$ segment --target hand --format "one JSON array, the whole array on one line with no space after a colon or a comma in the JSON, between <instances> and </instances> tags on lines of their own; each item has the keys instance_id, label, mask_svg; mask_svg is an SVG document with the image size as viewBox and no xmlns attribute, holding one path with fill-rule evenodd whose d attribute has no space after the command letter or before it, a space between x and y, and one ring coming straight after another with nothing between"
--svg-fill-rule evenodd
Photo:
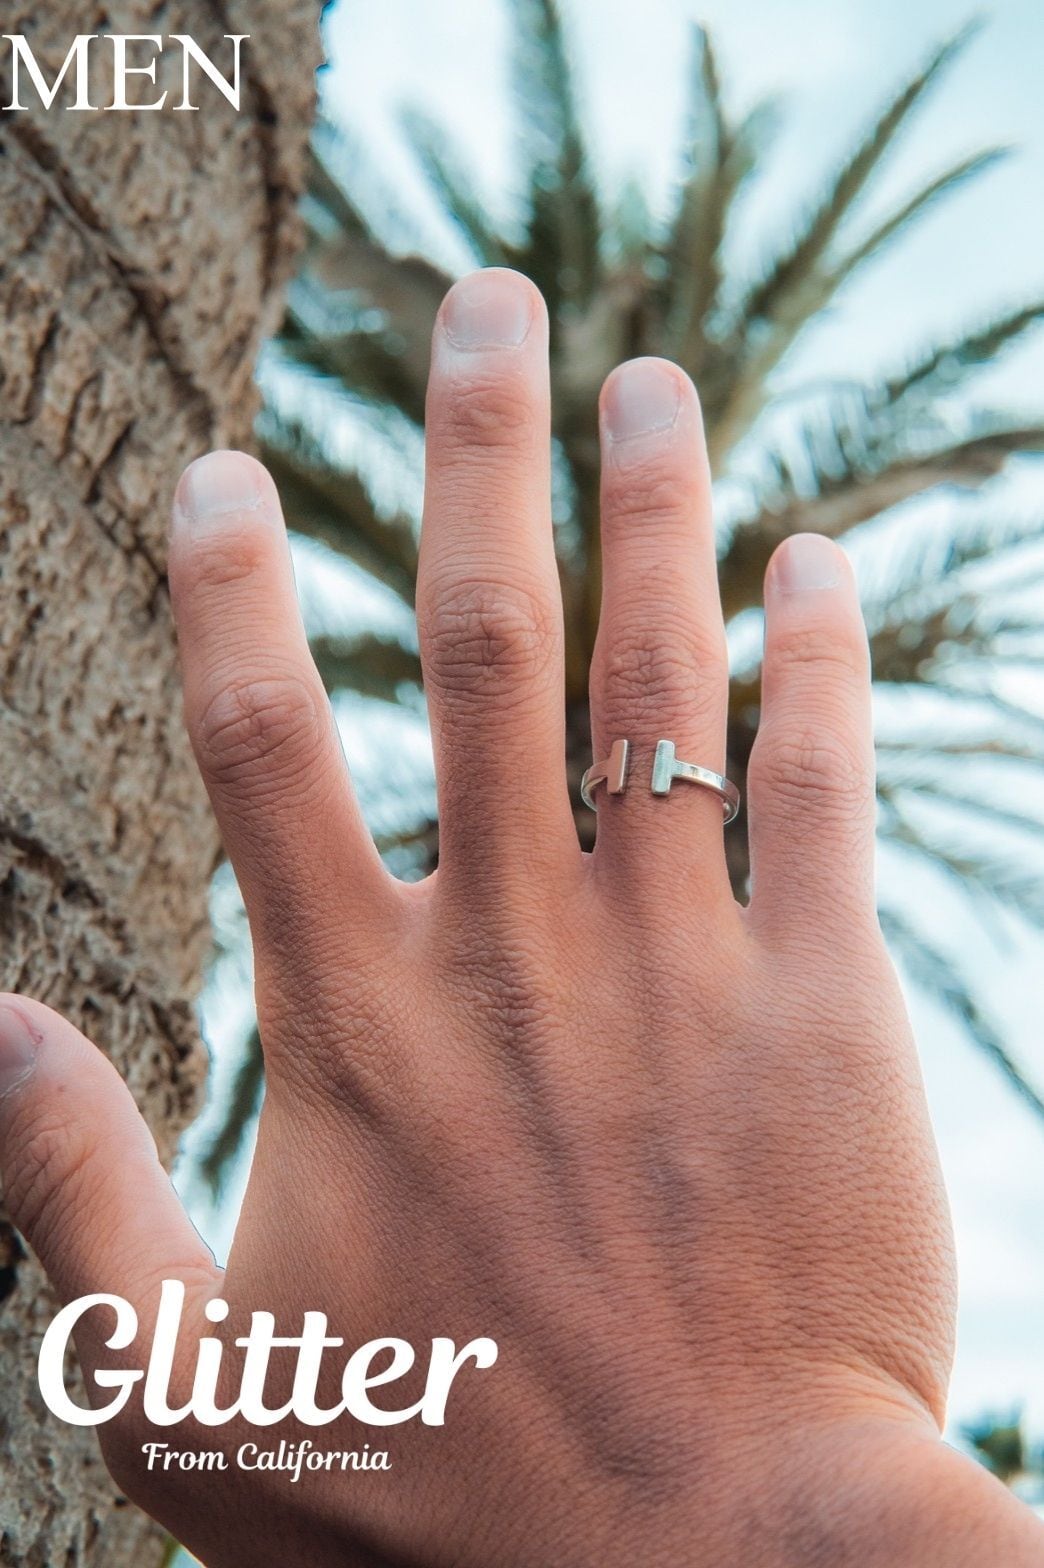
<instances>
[{"instance_id":1,"label":"hand","mask_svg":"<svg viewBox=\"0 0 1044 1568\"><path fill-rule=\"evenodd\" d=\"M0 1146L7 1201L64 1298L114 1291L133 1303L143 1327L136 1347L116 1354L106 1311L83 1317L76 1344L86 1369L141 1365L162 1279L183 1280L188 1296L177 1392L184 1400L199 1335L242 1336L257 1309L294 1335L306 1311L323 1311L348 1348L396 1334L426 1355L433 1336L497 1340L497 1365L461 1371L442 1427L361 1428L148 1426L137 1399L98 1432L117 1482L209 1564L412 1564L483 1568L655 1564L1013 1566L1044 1561L1044 1535L1000 1486L939 1442L953 1337L954 1281L949 1225L909 1027L873 911L874 795L866 644L851 575L841 551L818 536L789 538L767 571L763 720L748 779L755 891L748 909L736 906L724 868L720 799L685 782L658 799L647 788L655 741L673 738L680 756L723 772L727 671L700 409L692 385L668 362L637 360L611 375L602 398L604 603L591 690L595 756L627 736L633 760L625 794L599 791L596 853L579 852L564 776L562 617L550 523L547 317L540 296L518 275L492 270L456 285L434 332L418 617L439 780L441 865L423 885L398 885L383 869L353 800L337 736L296 608L287 542L272 481L250 458L218 453L191 466L180 485L169 560L190 731L251 918L268 1086L250 1183L226 1273L219 1272L180 1210L128 1093L102 1055L43 1005L9 996L0 1005ZM386 1446L393 1469L373 1474L149 1471L141 1446L224 1451L283 1439L343 1450ZM418 1397L410 1380L374 1393L393 1409ZM319 1391L333 1404L343 1359L332 1357ZM223 1326L203 1318L215 1296L231 1304Z\"/></svg>"}]
</instances>

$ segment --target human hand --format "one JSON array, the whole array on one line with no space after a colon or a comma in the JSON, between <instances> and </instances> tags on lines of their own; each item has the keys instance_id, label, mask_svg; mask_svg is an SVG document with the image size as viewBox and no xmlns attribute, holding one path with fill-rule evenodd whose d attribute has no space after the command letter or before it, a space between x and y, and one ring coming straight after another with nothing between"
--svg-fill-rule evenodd
<instances>
[{"instance_id":1,"label":"human hand","mask_svg":"<svg viewBox=\"0 0 1044 1568\"><path fill-rule=\"evenodd\" d=\"M763 721L748 775L754 894L747 910L735 904L724 868L721 800L684 782L659 799L647 787L655 742L673 738L680 756L723 772L727 665L717 592L707 464L695 391L676 367L648 359L619 368L602 395L604 603L591 691L596 757L625 736L633 753L626 792L598 790L597 850L580 853L565 782L561 610L550 523L547 315L535 289L498 270L456 285L434 336L418 618L439 781L441 864L426 883L400 886L383 869L353 800L334 724L298 618L285 533L271 480L250 458L218 453L190 467L179 489L169 562L190 732L251 917L267 1090L250 1182L226 1272L219 1271L182 1214L128 1092L102 1054L48 1008L18 996L0 1001L0 1155L6 1199L64 1299L112 1291L131 1301L143 1327L136 1346L114 1352L105 1310L81 1318L76 1343L86 1370L139 1366L164 1278L185 1282L185 1323L171 1404L186 1400L200 1334L222 1338L235 1394L233 1341L261 1309L295 1335L306 1312L323 1312L348 1349L394 1334L424 1351L434 1336L497 1341L496 1366L460 1372L444 1424L364 1428L347 1415L320 1433L330 1449L388 1447L389 1473L149 1471L142 1445L233 1453L243 1441L318 1440L314 1426L149 1426L136 1397L98 1432L117 1482L213 1568L245 1564L418 1564L481 1568L653 1564L970 1564L1044 1561L1040 1529L993 1481L939 1442L953 1337L954 1280L948 1219L905 1010L876 922L873 893L874 795L866 644L851 574L840 550L816 536L790 538L767 571ZM319 1403L334 1405L345 1356L326 1354ZM374 1394L392 1410L420 1397L413 1375ZM268 1404L288 1399L293 1367L275 1355ZM217 1296L231 1309L216 1327L203 1312Z\"/></svg>"}]
</instances>

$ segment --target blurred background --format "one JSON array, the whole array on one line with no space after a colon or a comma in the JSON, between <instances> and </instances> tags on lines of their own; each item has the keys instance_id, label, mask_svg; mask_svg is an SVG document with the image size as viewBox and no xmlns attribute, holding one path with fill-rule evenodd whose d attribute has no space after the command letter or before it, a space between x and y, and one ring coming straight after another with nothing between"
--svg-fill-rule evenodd
<instances>
[{"instance_id":1,"label":"blurred background","mask_svg":"<svg viewBox=\"0 0 1044 1568\"><path fill-rule=\"evenodd\" d=\"M325 18L327 53L307 215L311 234L281 333L263 355L260 441L284 493L305 609L370 822L396 872L419 877L437 858L434 789L411 611L421 473L421 404L433 311L452 276L489 261L521 267L541 285L552 311L557 535L569 621L568 725L573 783L589 756L584 686L600 583L595 517L597 385L618 359L657 352L682 362L701 388L714 462L722 585L734 665L728 771L742 782L757 717L761 570L776 541L797 528L841 537L860 577L878 684L881 915L911 1002L956 1222L962 1302L950 1433L1038 1502L1044 1427L1044 1067L1038 984L1044 967L1044 461L1044 120L1040 108L1044 13L1037 0L997 0L972 14L963 0L707 0L697 9L681 0L383 0L335 0ZM225 868L212 894L218 948L203 1010L213 1063L209 1108L186 1141L177 1180L203 1232L223 1257L244 1183L263 1084L252 1010L249 951L239 897ZM729 838L734 887L745 896L745 829Z\"/></svg>"}]
</instances>

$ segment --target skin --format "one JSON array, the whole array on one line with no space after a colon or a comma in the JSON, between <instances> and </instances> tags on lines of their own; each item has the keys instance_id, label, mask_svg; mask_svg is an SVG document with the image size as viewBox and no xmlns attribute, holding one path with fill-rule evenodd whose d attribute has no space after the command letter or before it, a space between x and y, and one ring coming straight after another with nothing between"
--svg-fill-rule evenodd
<instances>
[{"instance_id":1,"label":"skin","mask_svg":"<svg viewBox=\"0 0 1044 1568\"><path fill-rule=\"evenodd\" d=\"M426 883L401 886L384 871L358 812L328 705L305 643L277 495L265 471L242 454L214 454L189 468L178 490L169 561L190 735L249 908L268 1086L250 1184L226 1273L219 1271L180 1209L129 1093L108 1061L67 1022L29 998L0 997L0 1159L7 1203L66 1300L100 1289L128 1297L147 1331L164 1277L189 1287L182 1385L200 1332L235 1338L262 1307L292 1334L307 1310L324 1310L349 1348L394 1333L424 1351L434 1335L497 1340L498 1364L454 1383L445 1427L210 1429L149 1429L134 1404L99 1433L116 1481L212 1567L271 1564L512 1568L741 1563L751 1568L948 1568L1044 1564L1044 1529L997 1482L940 1441L953 1341L954 1271L949 1221L909 1026L874 914L874 792L867 648L852 577L842 552L814 535L786 540L767 570L764 714L748 777L754 895L739 908L726 879L719 798L682 782L661 800L647 789L655 741L674 738L679 756L723 769L727 677L705 449L696 390L673 364L638 360L614 371L602 393L604 596L591 691L596 757L623 735L633 743L628 791L612 798L599 786L597 850L579 852L564 777L562 618L550 524L547 316L525 279L496 269L464 280L448 295L434 333L418 616L438 775L442 859ZM148 1474L140 1445L159 1436L183 1450L312 1438L321 1448L388 1447L390 1474ZM76 1343L86 1369L122 1363L87 1319ZM227 1325L204 1324L203 1305L218 1293L232 1305ZM407 1379L389 1401L400 1408L420 1391Z\"/></svg>"}]
</instances>

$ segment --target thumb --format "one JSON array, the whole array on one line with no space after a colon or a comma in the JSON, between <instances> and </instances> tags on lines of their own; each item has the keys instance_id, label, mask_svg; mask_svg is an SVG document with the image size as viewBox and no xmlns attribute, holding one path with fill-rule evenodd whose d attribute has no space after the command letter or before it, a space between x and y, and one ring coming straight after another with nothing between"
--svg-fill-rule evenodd
<instances>
[{"instance_id":1,"label":"thumb","mask_svg":"<svg viewBox=\"0 0 1044 1568\"><path fill-rule=\"evenodd\" d=\"M175 1276L200 1287L218 1281L219 1273L211 1255L189 1221L158 1158L155 1144L122 1078L107 1058L67 1021L42 1004L18 996L0 995L0 1186L8 1214L36 1252L63 1301L98 1292L121 1294L141 1313L153 1307L161 1279Z\"/></svg>"}]
</instances>

